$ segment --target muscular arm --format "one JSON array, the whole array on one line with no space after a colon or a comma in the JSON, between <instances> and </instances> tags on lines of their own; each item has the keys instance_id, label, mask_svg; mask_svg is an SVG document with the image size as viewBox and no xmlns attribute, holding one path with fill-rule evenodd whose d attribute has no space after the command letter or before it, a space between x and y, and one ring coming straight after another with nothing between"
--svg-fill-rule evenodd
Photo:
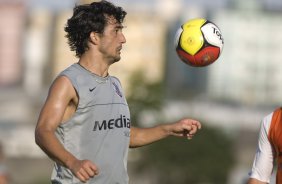
<instances>
[{"instance_id":1,"label":"muscular arm","mask_svg":"<svg viewBox=\"0 0 282 184\"><path fill-rule=\"evenodd\" d=\"M130 140L130 148L133 148L142 146L147 145L167 137L172 135L174 136L183 137L187 137L189 140L197 131L197 130L201 128L201 124L198 121L189 119L184 119L177 122L169 124L161 125L156 126L151 128L143 128L131 127Z\"/></svg>"},{"instance_id":2,"label":"muscular arm","mask_svg":"<svg viewBox=\"0 0 282 184\"><path fill-rule=\"evenodd\" d=\"M69 168L71 162L75 159L73 155L66 151L57 138L54 133L57 127L59 126L63 119L67 108L74 97L75 93L69 81L65 77L61 77L56 79L50 89L48 96L40 114L35 131L35 140L39 147L52 159L56 162L64 166Z\"/></svg>"},{"instance_id":3,"label":"muscular arm","mask_svg":"<svg viewBox=\"0 0 282 184\"><path fill-rule=\"evenodd\" d=\"M66 150L57 138L55 134L55 130L61 123L63 121L67 120L74 112L79 99L76 97L76 93L70 81L65 77L58 77L54 82L50 89L48 96L40 114L35 131L35 140L39 147L53 160L63 166L70 169L74 174L77 177L84 182L98 173L97 167L94 164L87 160L79 160Z\"/></svg>"}]
</instances>

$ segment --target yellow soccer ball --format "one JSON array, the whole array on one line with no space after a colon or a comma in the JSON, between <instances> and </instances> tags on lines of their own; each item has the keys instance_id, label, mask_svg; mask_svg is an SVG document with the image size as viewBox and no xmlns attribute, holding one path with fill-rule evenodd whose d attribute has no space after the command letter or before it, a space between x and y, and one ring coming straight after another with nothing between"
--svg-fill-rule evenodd
<instances>
[{"instance_id":1,"label":"yellow soccer ball","mask_svg":"<svg viewBox=\"0 0 282 184\"><path fill-rule=\"evenodd\" d=\"M209 65L216 61L219 57L222 52L223 47L224 43L221 31L219 29L215 24L210 21L203 18L195 18L197 19L192 19L188 21L181 25L181 26L176 33L175 38L175 47L177 54L182 61L187 64L191 66L200 67Z\"/></svg>"}]
</instances>

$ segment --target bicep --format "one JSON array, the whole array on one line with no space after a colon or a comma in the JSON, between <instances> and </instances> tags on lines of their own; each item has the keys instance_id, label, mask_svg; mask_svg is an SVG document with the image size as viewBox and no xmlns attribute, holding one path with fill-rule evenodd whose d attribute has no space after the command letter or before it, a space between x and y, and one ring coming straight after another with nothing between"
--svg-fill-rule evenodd
<instances>
[{"instance_id":1,"label":"bicep","mask_svg":"<svg viewBox=\"0 0 282 184\"><path fill-rule=\"evenodd\" d=\"M37 127L38 128L42 128L50 130L54 130L61 122L63 118L66 109L71 100L73 99L76 93L72 86L70 82L67 78L62 76L56 79L50 88L48 96L42 109L38 120Z\"/></svg>"}]
</instances>

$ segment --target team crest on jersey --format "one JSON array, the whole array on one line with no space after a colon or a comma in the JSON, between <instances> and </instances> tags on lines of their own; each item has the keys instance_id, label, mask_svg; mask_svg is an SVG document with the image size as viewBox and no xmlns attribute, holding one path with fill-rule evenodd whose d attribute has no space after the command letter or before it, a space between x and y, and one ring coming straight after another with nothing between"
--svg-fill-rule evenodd
<instances>
[{"instance_id":1,"label":"team crest on jersey","mask_svg":"<svg viewBox=\"0 0 282 184\"><path fill-rule=\"evenodd\" d=\"M114 81L113 83L112 83L115 89L115 91L121 98L122 96L122 94L118 86Z\"/></svg>"}]
</instances>

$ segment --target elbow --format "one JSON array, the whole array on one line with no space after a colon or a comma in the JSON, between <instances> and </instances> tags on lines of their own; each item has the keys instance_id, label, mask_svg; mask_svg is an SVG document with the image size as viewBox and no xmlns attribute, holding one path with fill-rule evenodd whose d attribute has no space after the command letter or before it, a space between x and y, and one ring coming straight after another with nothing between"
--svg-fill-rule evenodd
<instances>
[{"instance_id":1,"label":"elbow","mask_svg":"<svg viewBox=\"0 0 282 184\"><path fill-rule=\"evenodd\" d=\"M138 148L144 146L144 143L140 140L136 139L136 136L135 138L131 138L129 146L129 148Z\"/></svg>"},{"instance_id":2,"label":"elbow","mask_svg":"<svg viewBox=\"0 0 282 184\"><path fill-rule=\"evenodd\" d=\"M130 137L129 148L137 148L141 146L140 143L140 133L139 128L133 127L131 127Z\"/></svg>"},{"instance_id":3,"label":"elbow","mask_svg":"<svg viewBox=\"0 0 282 184\"><path fill-rule=\"evenodd\" d=\"M43 143L45 139L44 139L46 134L48 131L42 128L38 127L35 129L35 136L34 134L35 138L34 136L35 140L35 143L40 147L42 147Z\"/></svg>"},{"instance_id":4,"label":"elbow","mask_svg":"<svg viewBox=\"0 0 282 184\"><path fill-rule=\"evenodd\" d=\"M41 141L42 137L41 139L42 135L41 131L38 127L37 129L36 127L34 136L35 140L35 142L39 147L41 145Z\"/></svg>"},{"instance_id":5,"label":"elbow","mask_svg":"<svg viewBox=\"0 0 282 184\"><path fill-rule=\"evenodd\" d=\"M140 147L136 145L131 145L130 143L129 148L131 149L136 148Z\"/></svg>"},{"instance_id":6,"label":"elbow","mask_svg":"<svg viewBox=\"0 0 282 184\"><path fill-rule=\"evenodd\" d=\"M132 136L130 139L129 148L135 148L140 147L134 143L136 142L134 142Z\"/></svg>"}]
</instances>

